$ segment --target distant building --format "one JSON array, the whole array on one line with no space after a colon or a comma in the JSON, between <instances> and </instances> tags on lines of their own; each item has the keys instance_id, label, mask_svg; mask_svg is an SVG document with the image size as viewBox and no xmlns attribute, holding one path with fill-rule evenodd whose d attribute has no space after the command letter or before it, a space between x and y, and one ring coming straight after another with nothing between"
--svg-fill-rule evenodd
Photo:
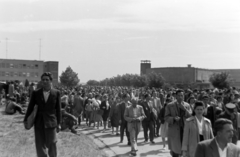
<instances>
[{"instance_id":1,"label":"distant building","mask_svg":"<svg viewBox=\"0 0 240 157\"><path fill-rule=\"evenodd\" d=\"M51 72L53 75L53 84L59 83L58 82L58 62L54 61L49 61L47 62L35 60L28 60L8 59L0 59L0 81L13 81L18 80L22 82L25 82L26 78L29 82L37 82L41 80L41 75L45 72Z\"/></svg>"},{"instance_id":2,"label":"distant building","mask_svg":"<svg viewBox=\"0 0 240 157\"><path fill-rule=\"evenodd\" d=\"M190 64L186 67L167 67L151 68L151 63L149 60L146 64L145 61L141 61L141 75L150 73L152 72L161 73L162 75L168 83L173 84L194 84L192 83L205 84L206 86L210 86L209 77L214 73L226 72L230 74L230 82L231 86L240 87L240 69L205 69L192 67ZM150 68L145 68L148 67Z\"/></svg>"}]
</instances>

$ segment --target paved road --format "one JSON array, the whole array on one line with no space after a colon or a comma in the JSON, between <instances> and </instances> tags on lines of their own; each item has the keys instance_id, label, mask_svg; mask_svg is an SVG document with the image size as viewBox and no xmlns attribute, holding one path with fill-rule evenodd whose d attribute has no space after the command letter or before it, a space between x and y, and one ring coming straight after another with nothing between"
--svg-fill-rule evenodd
<instances>
[{"instance_id":1,"label":"paved road","mask_svg":"<svg viewBox=\"0 0 240 157\"><path fill-rule=\"evenodd\" d=\"M78 129L76 129L82 132L82 133L87 135L94 140L96 144L98 144L100 148L104 150L109 156L114 157L120 157L131 156L130 153L131 147L127 145L127 140L125 136L124 139L123 143L120 143L120 136L113 135L110 133L112 133L110 129L108 130L104 133L101 132L102 127L100 127L100 130L95 129L92 127L87 127L82 121L82 126ZM140 157L171 157L168 149L161 149L163 148L162 141L161 137L155 138L155 144L151 144L150 142L146 143L144 143L143 131L141 131L138 137L138 149L137 156Z\"/></svg>"}]
</instances>

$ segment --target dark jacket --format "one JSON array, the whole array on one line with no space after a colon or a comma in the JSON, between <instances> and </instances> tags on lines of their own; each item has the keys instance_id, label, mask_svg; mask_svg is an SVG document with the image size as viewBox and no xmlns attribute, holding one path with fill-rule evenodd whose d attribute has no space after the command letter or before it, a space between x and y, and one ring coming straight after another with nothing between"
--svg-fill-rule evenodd
<instances>
[{"instance_id":1,"label":"dark jacket","mask_svg":"<svg viewBox=\"0 0 240 157\"><path fill-rule=\"evenodd\" d=\"M41 127L44 123L44 128L53 128L60 124L61 122L61 108L60 97L60 93L59 91L55 89L51 89L50 92L47 102L45 102L43 93L43 89L38 89L40 90L33 91L28 107L24 120L25 121L27 121L28 116L32 113L33 110L35 105L38 105L38 110L36 116L34 125L36 126L34 127Z\"/></svg>"}]
</instances>

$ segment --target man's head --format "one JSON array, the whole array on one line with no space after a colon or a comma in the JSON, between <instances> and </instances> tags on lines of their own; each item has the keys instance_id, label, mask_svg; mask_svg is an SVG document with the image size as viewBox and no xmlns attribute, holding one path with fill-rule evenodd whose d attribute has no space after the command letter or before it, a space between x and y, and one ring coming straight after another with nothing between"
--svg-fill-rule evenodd
<instances>
[{"instance_id":1,"label":"man's head","mask_svg":"<svg viewBox=\"0 0 240 157\"><path fill-rule=\"evenodd\" d=\"M130 95L128 93L124 93L122 97L124 101L129 101L130 99Z\"/></svg>"},{"instance_id":2,"label":"man's head","mask_svg":"<svg viewBox=\"0 0 240 157\"><path fill-rule=\"evenodd\" d=\"M176 98L178 102L182 102L184 99L184 94L183 90L177 90L176 93Z\"/></svg>"},{"instance_id":3,"label":"man's head","mask_svg":"<svg viewBox=\"0 0 240 157\"><path fill-rule=\"evenodd\" d=\"M157 92L155 90L153 93L153 97L155 98L157 96Z\"/></svg>"},{"instance_id":4,"label":"man's head","mask_svg":"<svg viewBox=\"0 0 240 157\"><path fill-rule=\"evenodd\" d=\"M145 100L148 101L151 99L150 93L149 95L148 93L144 95Z\"/></svg>"},{"instance_id":5,"label":"man's head","mask_svg":"<svg viewBox=\"0 0 240 157\"><path fill-rule=\"evenodd\" d=\"M53 78L51 73L50 72L46 72L42 74L41 79L43 87L43 88L47 89L51 88L52 84L52 80Z\"/></svg>"},{"instance_id":6,"label":"man's head","mask_svg":"<svg viewBox=\"0 0 240 157\"><path fill-rule=\"evenodd\" d=\"M138 99L134 98L132 99L131 100L132 106L135 108L138 102Z\"/></svg>"},{"instance_id":7,"label":"man's head","mask_svg":"<svg viewBox=\"0 0 240 157\"><path fill-rule=\"evenodd\" d=\"M203 98L202 102L203 101L205 105L209 103L209 96L207 95L203 95L202 100Z\"/></svg>"},{"instance_id":8,"label":"man's head","mask_svg":"<svg viewBox=\"0 0 240 157\"><path fill-rule=\"evenodd\" d=\"M226 111L229 115L233 114L236 107L236 105L232 103L229 103L225 105Z\"/></svg>"},{"instance_id":9,"label":"man's head","mask_svg":"<svg viewBox=\"0 0 240 157\"><path fill-rule=\"evenodd\" d=\"M233 128L232 121L229 120L224 118L219 118L221 119L217 119L214 124L214 130L218 139L219 140L224 143L226 144L232 142L233 133L234 129Z\"/></svg>"}]
</instances>

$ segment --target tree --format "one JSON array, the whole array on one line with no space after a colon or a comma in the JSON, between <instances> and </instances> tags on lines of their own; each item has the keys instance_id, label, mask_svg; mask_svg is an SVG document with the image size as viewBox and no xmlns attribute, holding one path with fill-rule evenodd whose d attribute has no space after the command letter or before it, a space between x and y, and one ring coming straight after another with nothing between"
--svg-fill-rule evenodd
<instances>
[{"instance_id":1,"label":"tree","mask_svg":"<svg viewBox=\"0 0 240 157\"><path fill-rule=\"evenodd\" d=\"M213 86L220 89L227 88L229 87L229 73L223 72L219 73L215 73L211 75L209 80Z\"/></svg>"},{"instance_id":2,"label":"tree","mask_svg":"<svg viewBox=\"0 0 240 157\"><path fill-rule=\"evenodd\" d=\"M157 73L153 72L149 74L147 74L146 78L147 76L147 84L149 87L153 87L160 88L164 85L164 79L162 75L160 74L162 73Z\"/></svg>"},{"instance_id":3,"label":"tree","mask_svg":"<svg viewBox=\"0 0 240 157\"><path fill-rule=\"evenodd\" d=\"M91 86L95 86L99 85L99 82L95 80L89 80L88 82L87 80L87 85Z\"/></svg>"},{"instance_id":4,"label":"tree","mask_svg":"<svg viewBox=\"0 0 240 157\"><path fill-rule=\"evenodd\" d=\"M73 69L69 66L68 66L65 71L63 71L60 77L60 81L62 85L69 87L75 87L80 81L78 77L78 74L72 70Z\"/></svg>"}]
</instances>

